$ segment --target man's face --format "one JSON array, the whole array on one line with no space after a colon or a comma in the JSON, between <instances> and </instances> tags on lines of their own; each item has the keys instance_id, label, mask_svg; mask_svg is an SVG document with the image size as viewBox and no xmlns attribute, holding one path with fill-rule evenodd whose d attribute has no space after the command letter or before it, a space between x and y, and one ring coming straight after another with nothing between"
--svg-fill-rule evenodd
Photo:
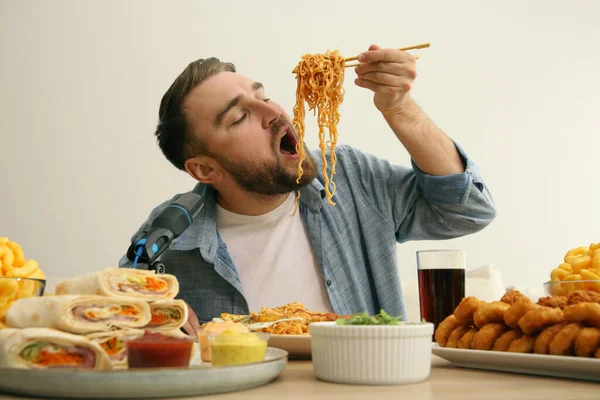
<instances>
[{"instance_id":1,"label":"man's face","mask_svg":"<svg viewBox=\"0 0 600 400\"><path fill-rule=\"evenodd\" d=\"M267 196L288 193L311 182L316 176L316 164L308 152L302 165L303 174L299 183L297 183L299 156L296 150L298 136L293 127L289 117L280 106L267 98L262 85L236 73L228 72L220 72L203 82L190 93L184 103L185 112L191 124L193 134L201 136L209 151L210 155L237 184L241 188L250 193Z\"/></svg>"}]
</instances>

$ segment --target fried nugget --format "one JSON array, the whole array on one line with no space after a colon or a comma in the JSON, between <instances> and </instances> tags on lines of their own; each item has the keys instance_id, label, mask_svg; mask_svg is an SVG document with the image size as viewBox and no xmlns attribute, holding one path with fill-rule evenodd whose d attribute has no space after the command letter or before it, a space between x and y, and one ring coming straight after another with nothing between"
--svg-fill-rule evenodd
<instances>
[{"instance_id":1,"label":"fried nugget","mask_svg":"<svg viewBox=\"0 0 600 400\"><path fill-rule=\"evenodd\" d=\"M472 349L477 350L490 350L493 346L498 338L504 334L507 330L507 328L504 324L500 323L491 323L482 327L474 336L471 346Z\"/></svg>"},{"instance_id":2,"label":"fried nugget","mask_svg":"<svg viewBox=\"0 0 600 400\"><path fill-rule=\"evenodd\" d=\"M507 351L511 344L515 339L519 339L522 335L521 331L513 329L506 332L499 337L494 344L491 350L494 351Z\"/></svg>"},{"instance_id":3,"label":"fried nugget","mask_svg":"<svg viewBox=\"0 0 600 400\"><path fill-rule=\"evenodd\" d=\"M569 323L555 335L553 339L550 343L549 350L549 354L554 355L573 355L575 341L580 332L584 328L583 324L579 323Z\"/></svg>"},{"instance_id":4,"label":"fried nugget","mask_svg":"<svg viewBox=\"0 0 600 400\"><path fill-rule=\"evenodd\" d=\"M509 304L502 302L492 302L490 303L481 303L475 311L473 315L473 319L474 325L481 329L484 326L493 323L504 323L504 315L507 310L511 307Z\"/></svg>"},{"instance_id":5,"label":"fried nugget","mask_svg":"<svg viewBox=\"0 0 600 400\"><path fill-rule=\"evenodd\" d=\"M558 324L550 326L544 329L540 332L536 338L534 348L534 353L539 354L549 354L549 346L555 335L567 325L566 321Z\"/></svg>"},{"instance_id":6,"label":"fried nugget","mask_svg":"<svg viewBox=\"0 0 600 400\"><path fill-rule=\"evenodd\" d=\"M517 290L508 290L502 297L500 301L506 303L510 305L514 304L515 301L520 298L527 297L519 291Z\"/></svg>"},{"instance_id":7,"label":"fried nugget","mask_svg":"<svg viewBox=\"0 0 600 400\"><path fill-rule=\"evenodd\" d=\"M515 301L505 313L504 316L504 321L506 325L513 329L517 329L519 327L518 322L527 312L537 307L529 298L524 296L516 299Z\"/></svg>"},{"instance_id":8,"label":"fried nugget","mask_svg":"<svg viewBox=\"0 0 600 400\"><path fill-rule=\"evenodd\" d=\"M518 324L524 334L532 336L546 327L552 325L560 323L564 321L564 311L558 308L543 307L539 306L536 308L529 311L519 319Z\"/></svg>"},{"instance_id":9,"label":"fried nugget","mask_svg":"<svg viewBox=\"0 0 600 400\"><path fill-rule=\"evenodd\" d=\"M445 346L447 348L457 348L459 340L470 330L470 327L461 325L457 327L457 328L453 330L448 339Z\"/></svg>"},{"instance_id":10,"label":"fried nugget","mask_svg":"<svg viewBox=\"0 0 600 400\"><path fill-rule=\"evenodd\" d=\"M507 351L509 352L522 353L529 353L533 352L534 348L535 341L536 337L527 335L522 335L520 338L513 340L509 347Z\"/></svg>"},{"instance_id":11,"label":"fried nugget","mask_svg":"<svg viewBox=\"0 0 600 400\"><path fill-rule=\"evenodd\" d=\"M574 350L576 356L581 357L589 357L593 356L595 351L599 348L600 344L600 329L591 327L584 327L579 333L575 341L575 345Z\"/></svg>"},{"instance_id":12,"label":"fried nugget","mask_svg":"<svg viewBox=\"0 0 600 400\"><path fill-rule=\"evenodd\" d=\"M469 297L463 298L459 304L454 311L454 315L461 325L473 325L473 315L478 307L482 302L475 297L471 296Z\"/></svg>"},{"instance_id":13,"label":"fried nugget","mask_svg":"<svg viewBox=\"0 0 600 400\"><path fill-rule=\"evenodd\" d=\"M460 325L458 321L455 316L452 314L446 318L439 324L437 329L436 329L434 337L436 341L441 347L445 347L447 341L451 333Z\"/></svg>"},{"instance_id":14,"label":"fried nugget","mask_svg":"<svg viewBox=\"0 0 600 400\"><path fill-rule=\"evenodd\" d=\"M540 298L537 303L539 305L547 307L559 308L564 309L568 302L568 298L565 296L549 296L541 298Z\"/></svg>"},{"instance_id":15,"label":"fried nugget","mask_svg":"<svg viewBox=\"0 0 600 400\"><path fill-rule=\"evenodd\" d=\"M596 303L600 303L600 293L594 291L588 290L576 290L571 293L568 297L568 304L587 303L587 302Z\"/></svg>"},{"instance_id":16,"label":"fried nugget","mask_svg":"<svg viewBox=\"0 0 600 400\"><path fill-rule=\"evenodd\" d=\"M471 349L471 346L475 335L478 331L478 329L473 327L465 334L461 338L458 343L458 348L461 349Z\"/></svg>"},{"instance_id":17,"label":"fried nugget","mask_svg":"<svg viewBox=\"0 0 600 400\"><path fill-rule=\"evenodd\" d=\"M583 302L566 306L564 310L564 315L565 321L570 322L581 322L591 326L600 328L600 303Z\"/></svg>"}]
</instances>

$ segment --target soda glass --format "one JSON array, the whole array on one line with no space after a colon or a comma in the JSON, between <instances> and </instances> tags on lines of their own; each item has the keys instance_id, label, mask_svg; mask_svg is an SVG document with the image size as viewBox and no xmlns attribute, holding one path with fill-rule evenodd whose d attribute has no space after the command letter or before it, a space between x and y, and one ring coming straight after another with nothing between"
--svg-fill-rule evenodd
<instances>
[{"instance_id":1,"label":"soda glass","mask_svg":"<svg viewBox=\"0 0 600 400\"><path fill-rule=\"evenodd\" d=\"M420 309L421 319L434 324L434 331L442 321L452 313L465 296L465 280L466 252L458 250L426 250L417 252L417 259Z\"/></svg>"}]
</instances>

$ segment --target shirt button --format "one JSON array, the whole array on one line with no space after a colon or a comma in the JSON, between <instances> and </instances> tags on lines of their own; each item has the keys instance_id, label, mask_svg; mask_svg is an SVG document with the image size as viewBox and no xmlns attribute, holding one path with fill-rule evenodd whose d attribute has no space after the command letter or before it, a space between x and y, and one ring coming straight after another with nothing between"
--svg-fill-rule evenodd
<instances>
[{"instance_id":1,"label":"shirt button","mask_svg":"<svg viewBox=\"0 0 600 400\"><path fill-rule=\"evenodd\" d=\"M331 286L332 283L331 280L327 280L326 282L327 286Z\"/></svg>"}]
</instances>

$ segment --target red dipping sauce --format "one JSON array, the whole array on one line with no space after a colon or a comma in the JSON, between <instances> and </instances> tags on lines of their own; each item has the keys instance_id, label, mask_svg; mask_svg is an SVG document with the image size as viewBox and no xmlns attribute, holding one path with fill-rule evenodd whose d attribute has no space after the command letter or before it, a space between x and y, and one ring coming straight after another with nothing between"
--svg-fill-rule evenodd
<instances>
[{"instance_id":1,"label":"red dipping sauce","mask_svg":"<svg viewBox=\"0 0 600 400\"><path fill-rule=\"evenodd\" d=\"M146 331L144 335L134 340L126 342L128 357L128 364L129 368L155 368L178 367L189 367L190 359L192 348L195 342L192 338L183 338L173 337L157 333Z\"/></svg>"}]
</instances>

